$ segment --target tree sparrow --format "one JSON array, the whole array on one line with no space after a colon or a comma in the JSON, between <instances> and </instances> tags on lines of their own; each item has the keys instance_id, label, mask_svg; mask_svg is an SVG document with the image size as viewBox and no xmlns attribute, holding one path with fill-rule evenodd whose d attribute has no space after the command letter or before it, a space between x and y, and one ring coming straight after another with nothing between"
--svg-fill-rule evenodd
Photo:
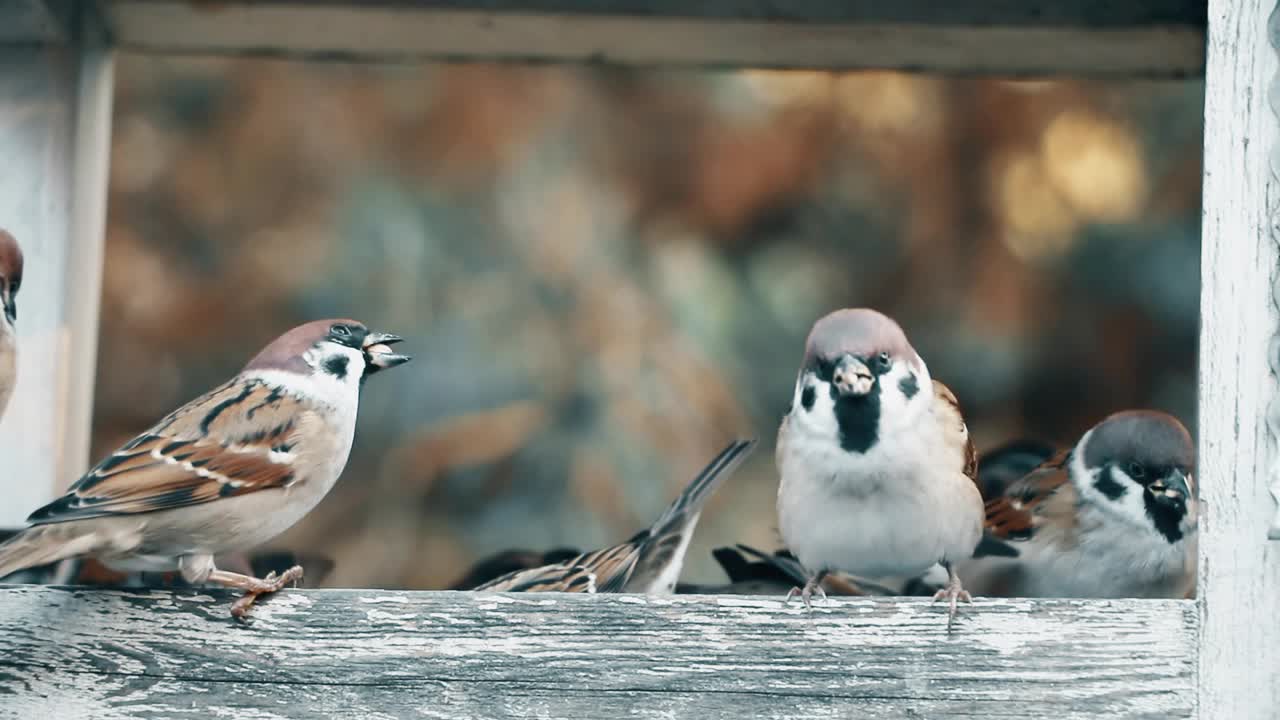
<instances>
[{"instance_id":1,"label":"tree sparrow","mask_svg":"<svg viewBox=\"0 0 1280 720\"><path fill-rule=\"evenodd\" d=\"M512 572L475 587L475 591L532 592L568 592L609 593L632 592L661 595L673 592L682 567L684 557L703 506L712 493L747 456L756 444L755 440L733 442L719 453L691 482L650 528L643 530L624 543L600 550L581 554L554 564Z\"/></svg>"},{"instance_id":2,"label":"tree sparrow","mask_svg":"<svg viewBox=\"0 0 1280 720\"><path fill-rule=\"evenodd\" d=\"M1197 549L1197 509L1193 489L1194 446L1185 427L1173 416L1146 409L1115 413L1085 433L1073 448L1058 454L1009 487L1002 496L990 499L986 506L986 528L989 538L1006 545L1014 557L987 557L988 539L964 569L973 586L988 594L1031 597L1182 598L1194 587Z\"/></svg>"},{"instance_id":3,"label":"tree sparrow","mask_svg":"<svg viewBox=\"0 0 1280 720\"><path fill-rule=\"evenodd\" d=\"M300 520L327 494L343 470L353 441L360 388L368 375L410 360L387 347L399 337L370 331L353 320L325 320L299 325L269 344L232 380L179 408L105 459L70 487L66 494L29 515L30 527L0 546L0 578L17 570L76 556L93 556L109 568L124 572L177 570L188 583L211 582L246 592L232 607L232 614L242 618L259 594L274 592L302 576L300 565L262 579L216 568L213 556L237 552L263 544Z\"/></svg>"},{"instance_id":4,"label":"tree sparrow","mask_svg":"<svg viewBox=\"0 0 1280 720\"><path fill-rule=\"evenodd\" d=\"M873 309L843 309L817 320L808 337L790 408L779 428L776 455L780 478L777 505L780 532L785 543L810 574L799 594L807 607L814 592L825 597L821 582L830 571L839 570L868 579L917 577L938 563L947 571L947 583L934 597L949 600L950 618L954 618L957 600L971 601L957 574L956 563L970 558L982 535L983 504L976 482L976 453L954 394L933 378L897 323Z\"/></svg>"},{"instance_id":5,"label":"tree sparrow","mask_svg":"<svg viewBox=\"0 0 1280 720\"><path fill-rule=\"evenodd\" d=\"M22 281L23 265L23 256L15 238L7 231L0 229L0 417L3 416L16 382L16 370L17 340L15 328L17 314L16 309L16 297Z\"/></svg>"}]
</instances>

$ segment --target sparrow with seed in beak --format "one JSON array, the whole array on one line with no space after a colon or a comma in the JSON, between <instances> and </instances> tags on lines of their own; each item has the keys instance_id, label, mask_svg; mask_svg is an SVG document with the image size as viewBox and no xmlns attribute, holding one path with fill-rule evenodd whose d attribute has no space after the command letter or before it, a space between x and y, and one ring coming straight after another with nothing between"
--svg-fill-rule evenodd
<instances>
[{"instance_id":1,"label":"sparrow with seed in beak","mask_svg":"<svg viewBox=\"0 0 1280 720\"><path fill-rule=\"evenodd\" d=\"M776 456L780 477L777 505L780 532L787 547L809 572L808 581L798 590L807 607L813 592L825 597L820 582L833 569L872 580L918 576L939 562L947 571L947 584L934 598L949 600L950 618L955 616L957 600L969 600L955 568L971 556L982 535L983 504L976 482L976 453L954 394L933 378L897 323L873 309L838 310L818 320L809 333L790 408L779 429Z\"/></svg>"},{"instance_id":2,"label":"sparrow with seed in beak","mask_svg":"<svg viewBox=\"0 0 1280 720\"><path fill-rule=\"evenodd\" d=\"M0 578L25 568L79 556L92 556L111 569L126 572L161 572L177 570L188 583L214 583L246 592L232 607L232 614L242 618L259 594L274 592L301 577L300 565L262 579L217 568L213 556L239 552L265 543L299 521L328 493L344 469L353 441L360 389L367 376L410 360L389 348L401 338L371 331L355 320L322 320L298 326L273 341L228 382L182 406L103 460L69 488L66 494L28 516L29 527L0 546Z\"/></svg>"},{"instance_id":3,"label":"sparrow with seed in beak","mask_svg":"<svg viewBox=\"0 0 1280 720\"><path fill-rule=\"evenodd\" d=\"M13 235L0 228L0 417L3 416L16 382L17 340L15 326L17 316L16 299L22 281L23 267L23 255Z\"/></svg>"},{"instance_id":4,"label":"sparrow with seed in beak","mask_svg":"<svg viewBox=\"0 0 1280 720\"><path fill-rule=\"evenodd\" d=\"M1131 410L1113 414L1085 433L1073 448L1055 455L986 503L986 535L975 560L965 563L966 577L985 594L1030 597L1116 598L1121 597L1182 598L1194 587L1197 551L1197 513L1193 477L1195 450L1188 431L1175 417L1154 410ZM994 541L1005 545L1004 557L994 557L986 550Z\"/></svg>"},{"instance_id":5,"label":"sparrow with seed in beak","mask_svg":"<svg viewBox=\"0 0 1280 720\"><path fill-rule=\"evenodd\" d=\"M756 440L732 442L706 466L653 524L624 543L600 550L580 554L553 564L512 572L475 587L475 591L534 592L640 593L666 596L673 593L682 568L683 560L703 506L714 490L735 470L754 448Z\"/></svg>"}]
</instances>

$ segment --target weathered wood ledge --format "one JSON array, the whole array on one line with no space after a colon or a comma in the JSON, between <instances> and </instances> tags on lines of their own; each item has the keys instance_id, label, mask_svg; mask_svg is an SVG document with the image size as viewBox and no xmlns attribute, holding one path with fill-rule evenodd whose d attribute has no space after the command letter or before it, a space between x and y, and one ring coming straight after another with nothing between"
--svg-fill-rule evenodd
<instances>
[{"instance_id":1,"label":"weathered wood ledge","mask_svg":"<svg viewBox=\"0 0 1280 720\"><path fill-rule=\"evenodd\" d=\"M492 717L528 716L564 718L657 717L1178 718L1194 714L1197 610L1193 601L1048 601L980 599L962 610L949 636L944 608L921 599L834 599L807 612L773 598L736 596L524 595L364 590L292 590L265 600L246 624L227 615L231 596L220 592L112 591L34 586L0 586L0 718L115 718Z\"/></svg>"}]
</instances>

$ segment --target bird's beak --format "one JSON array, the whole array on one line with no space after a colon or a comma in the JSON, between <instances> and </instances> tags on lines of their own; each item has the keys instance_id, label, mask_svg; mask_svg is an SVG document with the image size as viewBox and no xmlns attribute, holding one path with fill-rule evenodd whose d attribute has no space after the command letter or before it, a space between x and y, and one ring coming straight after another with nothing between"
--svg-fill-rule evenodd
<instances>
[{"instance_id":1,"label":"bird's beak","mask_svg":"<svg viewBox=\"0 0 1280 720\"><path fill-rule=\"evenodd\" d=\"M1191 493L1187 476L1181 470L1173 469L1165 477L1157 479L1148 485L1147 489L1156 501L1164 504L1175 505L1184 505Z\"/></svg>"},{"instance_id":2,"label":"bird's beak","mask_svg":"<svg viewBox=\"0 0 1280 720\"><path fill-rule=\"evenodd\" d=\"M378 371L406 363L410 360L411 356L393 353L389 345L403 341L401 337L389 333L370 332L366 337L362 345L367 365L366 374L371 374Z\"/></svg>"},{"instance_id":3,"label":"bird's beak","mask_svg":"<svg viewBox=\"0 0 1280 720\"><path fill-rule=\"evenodd\" d=\"M864 396L871 390L875 381L874 375L863 361L849 354L844 354L835 366L832 382L841 396Z\"/></svg>"}]
</instances>

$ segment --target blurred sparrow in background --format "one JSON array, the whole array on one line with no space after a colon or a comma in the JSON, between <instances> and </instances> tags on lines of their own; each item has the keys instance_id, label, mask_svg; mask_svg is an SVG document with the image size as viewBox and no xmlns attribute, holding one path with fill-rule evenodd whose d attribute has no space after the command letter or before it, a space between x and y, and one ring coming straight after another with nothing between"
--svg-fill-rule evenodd
<instances>
[{"instance_id":1,"label":"blurred sparrow in background","mask_svg":"<svg viewBox=\"0 0 1280 720\"><path fill-rule=\"evenodd\" d=\"M536 592L562 592L671 594L675 589L686 551L703 506L712 493L730 473L739 466L756 444L755 440L732 442L706 466L653 524L624 543L538 567L515 571L474 587L478 591Z\"/></svg>"},{"instance_id":2,"label":"blurred sparrow in background","mask_svg":"<svg viewBox=\"0 0 1280 720\"><path fill-rule=\"evenodd\" d=\"M228 382L183 406L109 456L71 486L66 494L28 516L31 526L0 546L0 578L22 569L77 556L91 556L116 571L177 571L193 585L208 582L245 591L232 607L232 615L243 616L259 594L275 592L303 575L299 565L261 579L215 567L214 557L262 545L297 522L329 492L343 470L353 441L360 389L367 376L410 360L387 347L399 337L370 331L353 320L323 320L298 326L273 341Z\"/></svg>"},{"instance_id":3,"label":"blurred sparrow in background","mask_svg":"<svg viewBox=\"0 0 1280 720\"><path fill-rule=\"evenodd\" d=\"M16 305L16 297L21 286L23 270L23 255L13 235L0 228L0 418L4 414L16 383L17 341L15 326L17 316Z\"/></svg>"},{"instance_id":4,"label":"blurred sparrow in background","mask_svg":"<svg viewBox=\"0 0 1280 720\"><path fill-rule=\"evenodd\" d=\"M955 566L970 557L982 536L983 503L976 481L976 454L957 401L949 389L931 378L927 367L896 322L873 309L845 309L818 319L808 337L790 408L779 429L776 456L780 477L777 505L781 539L808 571L808 579L798 591L807 606L814 591L823 596L821 581L834 569L870 579L916 577L940 562L949 579L934 598L948 600L951 619L955 616L957 599L969 600Z\"/></svg>"},{"instance_id":5,"label":"blurred sparrow in background","mask_svg":"<svg viewBox=\"0 0 1280 720\"><path fill-rule=\"evenodd\" d=\"M1193 479L1195 450L1188 431L1175 417L1157 411L1133 410L1113 414L1085 433L1074 447L1049 459L985 504L987 536L975 559L965 564L966 577L982 594L1039 597L1121 597L1182 598L1193 589L1196 575L1197 511ZM1005 546L1013 557L989 557L992 540Z\"/></svg>"}]
</instances>

